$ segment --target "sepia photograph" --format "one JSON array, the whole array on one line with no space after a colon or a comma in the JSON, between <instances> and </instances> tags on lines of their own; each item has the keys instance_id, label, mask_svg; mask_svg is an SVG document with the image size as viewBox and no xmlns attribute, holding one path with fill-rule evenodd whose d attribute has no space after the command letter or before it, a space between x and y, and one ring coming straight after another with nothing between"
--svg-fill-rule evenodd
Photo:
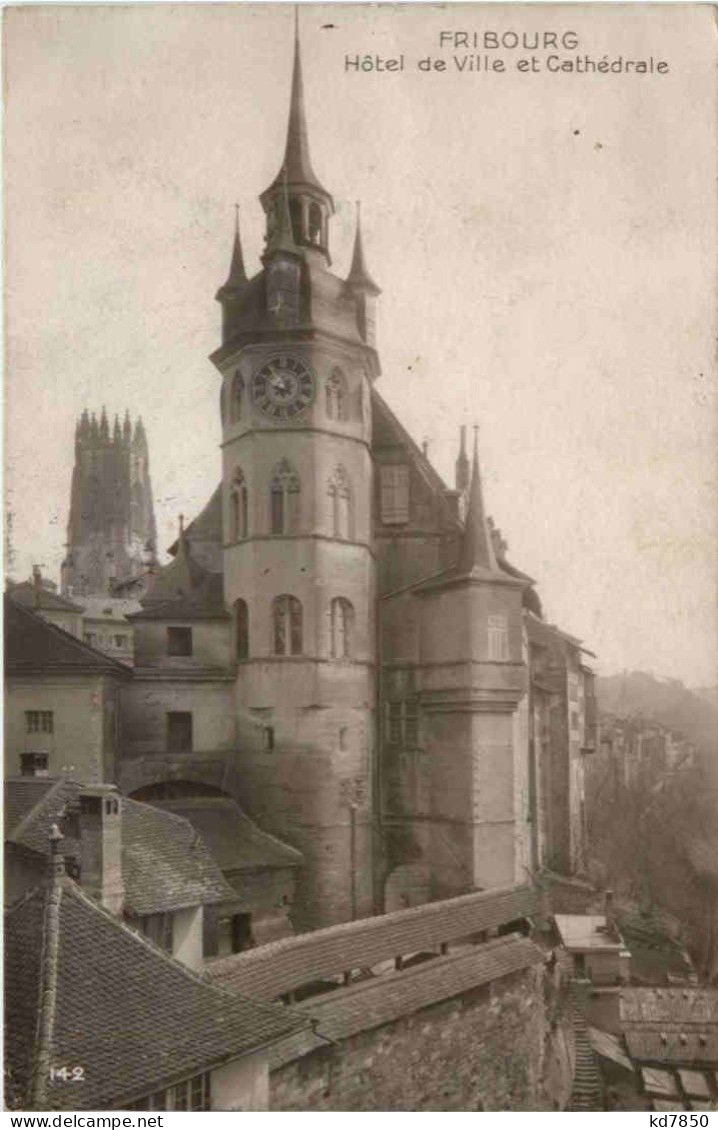
<instances>
[{"instance_id":1,"label":"sepia photograph","mask_svg":"<svg viewBox=\"0 0 718 1130\"><path fill-rule=\"evenodd\" d=\"M641 1112L704 1128L718 1107L718 528L716 9L710 4L29 3L4 6L4 1111L50 1112L51 1121L13 1120L11 1125L178 1127L177 1112Z\"/></svg>"}]
</instances>

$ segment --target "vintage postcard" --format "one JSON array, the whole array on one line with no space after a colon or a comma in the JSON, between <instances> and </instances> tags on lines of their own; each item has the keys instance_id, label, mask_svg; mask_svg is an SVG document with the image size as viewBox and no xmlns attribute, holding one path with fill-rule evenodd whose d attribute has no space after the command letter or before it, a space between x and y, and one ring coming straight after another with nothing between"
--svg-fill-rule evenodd
<instances>
[{"instance_id":1,"label":"vintage postcard","mask_svg":"<svg viewBox=\"0 0 718 1130\"><path fill-rule=\"evenodd\" d=\"M170 1126L177 1111L681 1111L702 1127L718 1105L718 686L716 682L716 17L709 4L156 4L6 6L4 13L5 215L5 1109L47 1112L126 1111L124 1126Z\"/></svg>"}]
</instances>

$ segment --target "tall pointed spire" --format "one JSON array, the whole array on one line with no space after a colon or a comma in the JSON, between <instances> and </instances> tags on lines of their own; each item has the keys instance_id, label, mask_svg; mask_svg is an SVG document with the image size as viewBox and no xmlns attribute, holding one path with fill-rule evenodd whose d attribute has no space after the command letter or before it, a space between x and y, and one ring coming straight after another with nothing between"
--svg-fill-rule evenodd
<instances>
[{"instance_id":1,"label":"tall pointed spire","mask_svg":"<svg viewBox=\"0 0 718 1130\"><path fill-rule=\"evenodd\" d=\"M289 113L286 143L283 164L289 182L293 185L303 184L314 187L324 194L328 195L313 170L310 157L307 125L298 20L298 7L295 7L294 54ZM282 177L280 172L277 181Z\"/></svg>"},{"instance_id":2,"label":"tall pointed spire","mask_svg":"<svg viewBox=\"0 0 718 1130\"><path fill-rule=\"evenodd\" d=\"M459 573L468 574L478 569L496 572L498 567L484 509L479 467L478 446L478 426L474 427L474 442L473 461L466 520L458 564Z\"/></svg>"},{"instance_id":3,"label":"tall pointed spire","mask_svg":"<svg viewBox=\"0 0 718 1130\"><path fill-rule=\"evenodd\" d=\"M247 281L247 277L244 265L240 234L239 217L239 205L235 203L235 228L233 246L229 274L223 289L237 289L244 285Z\"/></svg>"},{"instance_id":4,"label":"tall pointed spire","mask_svg":"<svg viewBox=\"0 0 718 1130\"><path fill-rule=\"evenodd\" d=\"M361 223L361 204L357 200L357 219L355 237L352 260L349 273L346 280L346 285L357 291L365 291L374 295L380 294L381 290L372 278L367 268L364 254Z\"/></svg>"},{"instance_id":5,"label":"tall pointed spire","mask_svg":"<svg viewBox=\"0 0 718 1130\"><path fill-rule=\"evenodd\" d=\"M460 449L455 466L455 486L456 490L462 493L467 490L470 482L470 466L466 448L466 425L460 426Z\"/></svg>"},{"instance_id":6,"label":"tall pointed spire","mask_svg":"<svg viewBox=\"0 0 718 1130\"><path fill-rule=\"evenodd\" d=\"M100 438L102 442L109 442L109 425L105 407L103 404L101 415L99 428Z\"/></svg>"}]
</instances>

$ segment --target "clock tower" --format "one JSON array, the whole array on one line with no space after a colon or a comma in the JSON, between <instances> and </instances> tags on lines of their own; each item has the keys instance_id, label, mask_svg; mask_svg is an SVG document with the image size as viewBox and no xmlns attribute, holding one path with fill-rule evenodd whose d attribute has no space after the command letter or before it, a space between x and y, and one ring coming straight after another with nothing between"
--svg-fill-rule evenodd
<instances>
[{"instance_id":1,"label":"clock tower","mask_svg":"<svg viewBox=\"0 0 718 1130\"><path fill-rule=\"evenodd\" d=\"M305 863L294 915L297 928L312 928L371 914L375 705L375 572L372 536L371 383L380 372L374 337L374 304L379 291L367 271L358 225L352 264L346 279L331 272L329 240L333 201L313 170L309 152L299 42L296 34L286 150L278 176L260 197L267 223L261 271L250 279L245 272L238 224L229 275L216 296L222 308L222 344L211 357L222 378L221 396L223 469L222 506L225 599L234 616L240 798L255 819L303 852Z\"/></svg>"}]
</instances>

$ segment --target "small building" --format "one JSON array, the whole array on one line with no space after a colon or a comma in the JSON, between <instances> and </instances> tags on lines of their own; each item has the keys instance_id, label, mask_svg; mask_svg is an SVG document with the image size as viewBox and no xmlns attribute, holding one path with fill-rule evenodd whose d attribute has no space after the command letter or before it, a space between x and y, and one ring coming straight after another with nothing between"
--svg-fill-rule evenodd
<instances>
[{"instance_id":1,"label":"small building","mask_svg":"<svg viewBox=\"0 0 718 1130\"><path fill-rule=\"evenodd\" d=\"M6 1105L19 1110L265 1110L268 1105L268 1053L274 1041L310 1028L310 1021L282 1007L240 997L207 982L120 921L86 893L66 874L64 860L58 851L51 860L51 875L8 912L5 925Z\"/></svg>"},{"instance_id":2,"label":"small building","mask_svg":"<svg viewBox=\"0 0 718 1130\"><path fill-rule=\"evenodd\" d=\"M16 601L14 591L5 595L5 773L18 773L24 754L43 754L47 771L55 775L69 775L80 782L95 783L113 780L120 741L119 694L133 675L128 666L88 645L38 612Z\"/></svg>"},{"instance_id":3,"label":"small building","mask_svg":"<svg viewBox=\"0 0 718 1130\"><path fill-rule=\"evenodd\" d=\"M78 638L82 638L82 629L83 609L81 605L57 593L55 584L42 576L39 566L34 566L32 578L27 581L8 586L8 591L16 603L32 610L46 620L56 625Z\"/></svg>"},{"instance_id":4,"label":"small building","mask_svg":"<svg viewBox=\"0 0 718 1130\"><path fill-rule=\"evenodd\" d=\"M83 610L83 640L104 653L132 666L134 661L134 628L126 617L140 610L139 600L105 595L99 596L82 596L80 600Z\"/></svg>"},{"instance_id":5,"label":"small building","mask_svg":"<svg viewBox=\"0 0 718 1130\"><path fill-rule=\"evenodd\" d=\"M223 878L221 870L191 824L182 817L120 796L114 786L83 786L65 779L25 775L5 781L5 903L14 902L35 885L47 866L49 830L56 825L63 833L63 856L67 871L87 893L126 923L191 968L201 969L204 958L205 915L209 910L232 901L235 893Z\"/></svg>"},{"instance_id":6,"label":"small building","mask_svg":"<svg viewBox=\"0 0 718 1130\"><path fill-rule=\"evenodd\" d=\"M611 915L591 914L580 915L568 914L555 914L554 921L562 947L572 960L571 976L578 978L587 978L596 986L610 986L625 983L629 980L631 956Z\"/></svg>"}]
</instances>

